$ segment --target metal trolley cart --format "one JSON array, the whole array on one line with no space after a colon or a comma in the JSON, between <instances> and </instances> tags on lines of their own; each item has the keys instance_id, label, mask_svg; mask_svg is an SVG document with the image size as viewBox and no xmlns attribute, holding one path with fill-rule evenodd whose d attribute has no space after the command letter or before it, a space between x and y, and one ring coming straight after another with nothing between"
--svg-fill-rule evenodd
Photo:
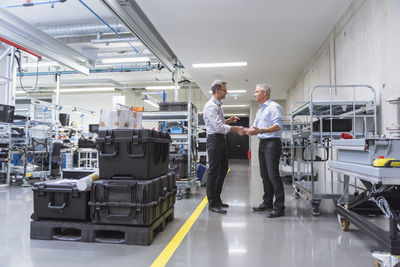
<instances>
[{"instance_id":1,"label":"metal trolley cart","mask_svg":"<svg viewBox=\"0 0 400 267\"><path fill-rule=\"evenodd\" d=\"M365 85L328 85L326 86L317 86L312 89L310 93L310 101L293 110L291 118L292 143L291 148L292 180L295 198L301 197L311 202L312 210L312 215L319 215L319 207L322 199L337 199L341 196L342 192L341 182L338 175L334 176L333 172L327 170L327 162L332 159L334 155L331 148L331 141L335 139L340 139L343 134L357 138L372 136L376 135L376 96L375 91L371 86ZM296 120L301 120L307 124L299 133L294 133ZM344 91L350 100L337 100L337 91Z\"/></svg>"},{"instance_id":2,"label":"metal trolley cart","mask_svg":"<svg viewBox=\"0 0 400 267\"><path fill-rule=\"evenodd\" d=\"M374 252L373 256L377 258L377 266L394 266L400 262L400 167L400 139L381 139L371 138L367 139L337 140L331 142L333 147L338 153L338 160L329 162L329 169L343 176L343 194L337 202L336 206L339 222L343 231L347 231L351 223L378 242L384 252ZM384 228L376 219L371 220L371 215L385 215L387 221ZM379 159L384 163L380 166L374 166L374 160L378 159L380 156L388 159ZM352 177L355 181L353 185L350 182ZM361 181L360 185L356 184L356 180Z\"/></svg>"},{"instance_id":3,"label":"metal trolley cart","mask_svg":"<svg viewBox=\"0 0 400 267\"><path fill-rule=\"evenodd\" d=\"M182 145L185 151L187 150L188 161L187 168L187 177L177 180L177 199L183 199L185 191L188 191L192 188L198 188L200 184L197 178L197 125L198 122L197 107L190 102L187 102L187 110L181 111L165 111L147 112L143 112L143 121L172 122L187 122L187 132L181 133L171 134L172 141L171 145Z\"/></svg>"},{"instance_id":4,"label":"metal trolley cart","mask_svg":"<svg viewBox=\"0 0 400 267\"><path fill-rule=\"evenodd\" d=\"M279 171L280 169L280 176L285 183L292 183L292 175L291 158L292 138L291 123L290 119L283 121L282 138L281 137L282 145L282 154L280 158ZM299 133L306 124L295 120L293 128L294 135L295 134Z\"/></svg>"}]
</instances>

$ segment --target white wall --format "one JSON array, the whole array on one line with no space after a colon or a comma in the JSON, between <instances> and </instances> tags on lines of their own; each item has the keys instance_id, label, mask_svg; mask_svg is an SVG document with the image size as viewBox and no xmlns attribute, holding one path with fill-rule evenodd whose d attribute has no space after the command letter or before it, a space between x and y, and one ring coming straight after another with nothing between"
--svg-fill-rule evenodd
<instances>
[{"instance_id":1,"label":"white wall","mask_svg":"<svg viewBox=\"0 0 400 267\"><path fill-rule=\"evenodd\" d=\"M120 93L106 93L84 94L61 94L60 99L60 104L64 107L61 113L69 113L71 122L73 120L79 123L81 122L80 113L70 112L72 111L71 107L78 107L96 112L94 116L84 115L83 122L83 129L87 131L89 124L98 124L100 112L101 109L113 109L113 96L124 95L125 97L125 103L121 103L130 106L144 106L146 111L154 111L158 109L142 102L142 96L140 93L128 90ZM198 107L198 111L202 111L204 105L208 100L201 91L200 89L193 89L191 98L193 103ZM189 94L188 90L182 89L179 93L179 101L188 101ZM173 89L167 92L167 101L174 101ZM143 127L148 128L155 127L156 123L147 123L143 123ZM55 96L53 96L53 103L55 103Z\"/></svg>"},{"instance_id":2,"label":"white wall","mask_svg":"<svg viewBox=\"0 0 400 267\"><path fill-rule=\"evenodd\" d=\"M76 107L85 109L90 110L95 112L94 116L84 115L83 120L83 129L88 132L88 124L99 124L100 109L112 109L112 96L116 94L112 93L103 93L101 94L61 94L60 99L60 104L64 108L59 112L64 113L70 113L70 121L75 121L81 124L81 113L72 112L72 107ZM53 96L53 103L55 103L55 96Z\"/></svg>"},{"instance_id":3,"label":"white wall","mask_svg":"<svg viewBox=\"0 0 400 267\"><path fill-rule=\"evenodd\" d=\"M319 49L309 64L288 91L287 109L297 101L309 101L310 89L317 85L326 84L365 84L373 86L377 92L378 115L378 134L387 134L386 128L391 124L391 116L383 116L383 114L389 114L393 113L393 107L383 100L400 96L400 77L399 73L400 67L400 26L400 0L368 0L362 1L356 0L337 23L328 37ZM340 91L334 96L338 99L346 99L350 98L350 92L344 92ZM358 99L364 99L370 95L360 93Z\"/></svg>"},{"instance_id":4,"label":"white wall","mask_svg":"<svg viewBox=\"0 0 400 267\"><path fill-rule=\"evenodd\" d=\"M330 34L318 50L309 64L288 91L288 97L286 106L288 110L296 101L310 101L310 90L315 86L323 84L367 84L375 88L377 96L378 114L378 134L387 134L386 128L392 123L390 115L394 108L383 100L400 96L400 77L399 73L400 67L400 14L400 1L396 0L355 0L335 26ZM351 92L337 91L334 99L350 99ZM357 99L362 100L371 96L364 92L358 95ZM317 166L318 173L323 173L323 166ZM322 94L316 96L322 97Z\"/></svg>"}]
</instances>

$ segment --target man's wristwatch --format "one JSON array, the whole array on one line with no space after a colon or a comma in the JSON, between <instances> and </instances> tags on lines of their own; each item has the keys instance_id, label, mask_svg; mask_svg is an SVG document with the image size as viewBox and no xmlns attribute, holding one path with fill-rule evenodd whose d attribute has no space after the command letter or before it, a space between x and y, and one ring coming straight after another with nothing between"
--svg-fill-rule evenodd
<instances>
[{"instance_id":1,"label":"man's wristwatch","mask_svg":"<svg viewBox=\"0 0 400 267\"><path fill-rule=\"evenodd\" d=\"M260 134L263 134L263 129L262 128L258 128L260 129Z\"/></svg>"}]
</instances>

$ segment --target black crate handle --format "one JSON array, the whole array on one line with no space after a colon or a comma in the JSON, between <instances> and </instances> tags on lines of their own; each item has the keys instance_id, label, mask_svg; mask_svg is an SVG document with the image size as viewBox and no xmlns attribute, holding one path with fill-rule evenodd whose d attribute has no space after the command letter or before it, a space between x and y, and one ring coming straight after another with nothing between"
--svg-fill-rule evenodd
<instances>
[{"instance_id":1,"label":"black crate handle","mask_svg":"<svg viewBox=\"0 0 400 267\"><path fill-rule=\"evenodd\" d=\"M131 158L140 158L145 156L145 152L143 147L143 143L141 144L142 150L142 152L138 154L132 154L131 143L127 143L127 149L128 151L127 156Z\"/></svg>"},{"instance_id":2,"label":"black crate handle","mask_svg":"<svg viewBox=\"0 0 400 267\"><path fill-rule=\"evenodd\" d=\"M50 193L49 198L48 208L51 209L64 209L66 207L67 201L67 194L63 194L64 198L63 203L62 205L53 205L53 195L54 194Z\"/></svg>"},{"instance_id":3,"label":"black crate handle","mask_svg":"<svg viewBox=\"0 0 400 267\"><path fill-rule=\"evenodd\" d=\"M114 144L114 152L112 153L104 153L102 152L104 147L104 144L102 144L102 146L99 152L100 156L103 157L115 157L118 153L119 149L119 145L116 141Z\"/></svg>"}]
</instances>

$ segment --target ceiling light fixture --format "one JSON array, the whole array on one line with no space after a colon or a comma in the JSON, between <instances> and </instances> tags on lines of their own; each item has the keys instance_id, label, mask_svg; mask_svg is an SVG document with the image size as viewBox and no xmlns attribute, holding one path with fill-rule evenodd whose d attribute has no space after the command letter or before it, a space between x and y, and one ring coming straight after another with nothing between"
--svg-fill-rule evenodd
<instances>
[{"instance_id":1,"label":"ceiling light fixture","mask_svg":"<svg viewBox=\"0 0 400 267\"><path fill-rule=\"evenodd\" d=\"M224 114L225 117L237 116L238 117L245 117L249 116L249 114L243 113L233 113L231 114Z\"/></svg>"},{"instance_id":2,"label":"ceiling light fixture","mask_svg":"<svg viewBox=\"0 0 400 267\"><path fill-rule=\"evenodd\" d=\"M234 67L247 66L247 62L227 62L223 63L206 63L196 64L192 64L193 68L205 68L222 67Z\"/></svg>"},{"instance_id":3,"label":"ceiling light fixture","mask_svg":"<svg viewBox=\"0 0 400 267\"><path fill-rule=\"evenodd\" d=\"M246 90L229 90L228 88L228 94L239 93L245 93L248 91ZM212 91L209 91L209 93L212 93Z\"/></svg>"},{"instance_id":4,"label":"ceiling light fixture","mask_svg":"<svg viewBox=\"0 0 400 267\"><path fill-rule=\"evenodd\" d=\"M245 105L239 104L237 105L223 105L224 108L237 107L248 107L248 105Z\"/></svg>"},{"instance_id":5,"label":"ceiling light fixture","mask_svg":"<svg viewBox=\"0 0 400 267\"><path fill-rule=\"evenodd\" d=\"M46 62L34 62L26 63L22 63L22 67L45 67L60 66L60 64L56 62L48 61L44 61Z\"/></svg>"},{"instance_id":6,"label":"ceiling light fixture","mask_svg":"<svg viewBox=\"0 0 400 267\"><path fill-rule=\"evenodd\" d=\"M113 87L99 87L97 88L70 88L60 89L61 94L62 93L69 92L73 93L72 92L78 93L81 92L99 92L110 91L114 91L115 88ZM53 92L56 92L58 90L53 90Z\"/></svg>"},{"instance_id":7,"label":"ceiling light fixture","mask_svg":"<svg viewBox=\"0 0 400 267\"><path fill-rule=\"evenodd\" d=\"M158 105L154 103L150 100L149 99L146 99L142 101L154 107L159 108L159 105Z\"/></svg>"},{"instance_id":8,"label":"ceiling light fixture","mask_svg":"<svg viewBox=\"0 0 400 267\"><path fill-rule=\"evenodd\" d=\"M146 86L145 89L148 90L170 90L175 89L175 86ZM179 89L180 89L179 85L178 88Z\"/></svg>"},{"instance_id":9,"label":"ceiling light fixture","mask_svg":"<svg viewBox=\"0 0 400 267\"><path fill-rule=\"evenodd\" d=\"M111 58L101 59L102 63L125 63L144 62L148 62L150 61L149 57L126 57L124 58Z\"/></svg>"}]
</instances>

